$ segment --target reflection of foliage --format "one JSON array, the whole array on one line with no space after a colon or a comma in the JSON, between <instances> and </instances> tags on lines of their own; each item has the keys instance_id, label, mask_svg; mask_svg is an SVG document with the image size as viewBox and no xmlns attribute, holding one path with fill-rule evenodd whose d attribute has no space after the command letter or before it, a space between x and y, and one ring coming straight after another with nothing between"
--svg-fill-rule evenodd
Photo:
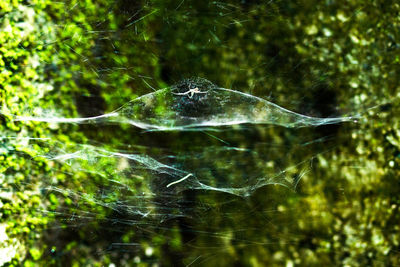
<instances>
[{"instance_id":1,"label":"reflection of foliage","mask_svg":"<svg viewBox=\"0 0 400 267\"><path fill-rule=\"evenodd\" d=\"M110 181L98 174L90 162L83 168L94 173L80 172L69 175L73 167L53 165L43 158L33 158L38 152L49 153L44 146L27 146L25 137L51 137L66 144L81 143L88 139L115 145L148 143L155 148L139 152L162 154L167 142L169 149L183 153L191 147L202 147L205 136L194 133L145 136L123 127L103 127L97 131L88 126L51 125L51 129L35 122L17 123L3 115L1 130L6 135L20 138L2 140L0 219L6 222L10 246L20 246L14 261L41 262L49 261L80 264L134 263L141 259L172 264L182 260L185 264L205 262L209 265L231 265L235 262L250 265L282 264L293 265L399 265L399 194L400 138L398 117L400 113L398 80L399 74L399 4L395 1L363 3L355 1L283 1L263 3L259 1L220 1L151 1L96 1L60 2L37 0L31 2L34 7L11 1L1 1L0 64L1 102L5 113L21 114L40 108L62 108L61 116L94 115L115 109L135 97L189 76L203 76L221 86L271 98L276 102L316 116L333 116L338 110L361 111L362 115L359 124L290 131L274 128L218 135L238 146L258 152L263 149L257 139L280 147L243 157L243 162L266 164L274 171L314 156L312 170L302 179L296 194L277 187L264 187L245 200L216 193L189 191L181 203L172 202L174 196L153 200L159 205L150 209L170 208L170 212L190 214L188 219L166 221L144 231L128 222L130 211L121 204L115 210L113 204L132 192L106 190ZM210 176L221 177L229 156L202 151L201 157L219 156L220 160L207 159L209 165L216 165ZM303 135L314 140L334 140L323 154L317 141L304 148L293 140ZM50 230L41 236L42 240L31 248L49 219L57 216L66 220L57 220L48 228L72 226L60 231ZM98 253L110 244L110 240L116 244L131 243L130 247L109 248L110 252ZM105 173L114 173L109 160L99 162ZM38 188L46 188L50 180L53 188L66 188L57 192L41 192ZM195 95L193 99L181 98L185 105L203 96ZM49 216L42 218L36 210L47 210ZM112 230L114 221L127 223ZM382 105L365 113L365 106ZM161 115L165 110L162 106L154 112ZM143 188L140 181L130 188ZM234 172L244 171L240 163ZM190 151L195 159L198 151ZM127 249L128 259L122 259Z\"/></svg>"}]
</instances>

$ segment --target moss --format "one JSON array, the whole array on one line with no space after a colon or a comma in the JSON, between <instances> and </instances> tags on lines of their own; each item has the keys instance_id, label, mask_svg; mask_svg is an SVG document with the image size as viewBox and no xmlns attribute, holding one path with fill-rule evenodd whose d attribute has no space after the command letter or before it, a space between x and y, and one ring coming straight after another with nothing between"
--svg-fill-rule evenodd
<instances>
[{"instance_id":1,"label":"moss","mask_svg":"<svg viewBox=\"0 0 400 267\"><path fill-rule=\"evenodd\" d=\"M14 265L27 258L26 265L38 261L43 253L43 247L39 247L29 250L29 254L23 249L33 247L34 243L38 241L43 230L49 222L49 218L38 211L48 209L49 199L40 189L53 174L45 158L34 157L44 149L40 145L34 144L26 138L44 138L52 136L69 141L70 137L64 133L58 133L46 127L40 127L41 123L25 122L15 122L9 114L18 115L23 115L37 107L55 106L56 98L50 100L43 97L50 91L54 93L59 90L46 72L42 62L48 60L53 53L51 49L38 45L45 40L50 42L54 37L51 32L44 30L54 28L54 24L49 19L45 9L51 1L31 1L31 5L23 4L17 1L2 1L2 15L0 21L1 32L0 39L2 45L0 54L2 70L0 74L2 114L0 128L3 134L1 141L3 159L0 164L2 171L1 193L2 191L0 212L1 220L7 222L7 241L1 243L3 247L18 244L18 249L14 257ZM71 111L76 110L71 100L64 108Z\"/></svg>"},{"instance_id":2,"label":"moss","mask_svg":"<svg viewBox=\"0 0 400 267\"><path fill-rule=\"evenodd\" d=\"M400 5L395 1L373 1L366 3L354 1L283 1L264 3L257 1L243 1L226 6L205 1L152 1L96 1L58 2L46 0L18 1L0 0L0 74L1 130L3 137L0 146L0 220L7 222L7 239L0 247L19 247L9 265L64 264L74 266L107 264L113 262L137 264L141 259L169 264L180 262L190 264L200 256L214 254L207 262L211 265L300 265L395 266L399 264L399 211L400 137L398 117L400 113L398 79L400 69L398 51L399 37L398 33ZM124 191L103 193L98 190L109 186L110 181L101 176L90 162L82 164L86 171L55 163L37 155L64 149L73 149L89 140L116 146L126 143L137 145L146 142L146 137L124 126L106 127L96 130L87 126L66 125L49 125L37 122L16 122L11 116L29 114L74 117L84 116L91 112L98 114L113 110L135 97L191 76L203 76L221 86L236 89L273 100L277 103L314 116L334 116L341 110L345 113L360 113L359 123L294 132L261 128L247 134L286 146L303 134L314 140L333 136L335 144L325 143L329 149L322 154L317 141L304 149L270 149L272 168L279 168L279 161L291 163L313 156L313 167L300 183L295 194L276 187L260 189L245 201L216 194L195 194L193 212L208 206L210 211L197 221L175 221L144 234L129 226L118 226L119 234L102 230L109 227L110 219L126 219L124 211L113 211L108 207L123 197ZM110 232L123 241L143 244L143 248L127 253L128 259L122 258L123 250L107 254L96 253L109 245ZM178 138L171 133L171 147L183 150L189 144L203 141L205 136L183 135ZM107 160L101 163L104 173L111 173L116 163ZM222 156L211 163L222 171L228 158ZM236 137L237 147L252 146L245 137ZM144 19L126 27L135 11ZM135 185L135 193L140 191L142 182L123 181ZM94 216L87 219L72 215L85 212ZM26 137L51 138L45 142L30 140ZM185 225L193 226L193 232L183 231ZM98 197L103 197L105 206L98 205ZM258 209L273 210L273 216ZM70 225L83 225L78 229L71 229ZM161 104L154 112L163 113ZM146 253L146 248L153 248L154 253ZM56 212L71 215L67 219ZM60 190L48 190L49 185ZM53 228L63 229L56 233Z\"/></svg>"}]
</instances>

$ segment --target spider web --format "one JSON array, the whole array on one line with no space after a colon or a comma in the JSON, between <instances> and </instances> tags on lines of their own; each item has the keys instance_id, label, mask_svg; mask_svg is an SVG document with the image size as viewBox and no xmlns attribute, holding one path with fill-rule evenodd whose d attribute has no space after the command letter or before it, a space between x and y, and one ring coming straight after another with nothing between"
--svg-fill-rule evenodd
<instances>
[{"instance_id":1,"label":"spider web","mask_svg":"<svg viewBox=\"0 0 400 267\"><path fill-rule=\"evenodd\" d=\"M148 94L131 101L120 108L110 113L95 117L83 118L54 118L23 116L16 116L14 121L30 121L60 123L127 123L142 129L163 131L172 130L199 130L212 127L227 126L245 124L270 124L293 128L333 124L350 121L356 122L357 117L317 118L303 115L293 112L261 98L237 91L229 89L217 87L207 80L199 78L185 80L177 85ZM193 91L195 87L198 91ZM45 111L50 114L53 112Z\"/></svg>"},{"instance_id":2,"label":"spider web","mask_svg":"<svg viewBox=\"0 0 400 267\"><path fill-rule=\"evenodd\" d=\"M43 42L36 46L52 47L55 56L49 60L30 59L52 79L33 83L38 88L35 109L26 109L16 114L12 104L21 105L20 99L10 105L3 103L1 113L15 123L41 122L40 126L70 134L75 130L82 131L90 142L56 140L57 134L37 139L22 131L2 138L4 151L12 151L25 158L24 151L46 160L51 171L46 177L41 177L39 185L42 198L58 198L59 206L53 209L47 201L40 212L53 220L43 238L44 243L58 248L58 253L49 252L49 256L62 257L68 254L63 238L69 235L83 247L89 247L88 255L97 259L105 255L120 263L132 262L162 263L161 247L173 261L191 265L214 261L218 253L225 255L227 248L260 247L298 241L294 235L280 235L275 226L283 222L292 223L290 216L279 209L280 204L296 193L304 177L313 172L313 160L336 146L333 129L346 122L354 123L358 116L333 116L334 112L311 116L292 111L276 104L270 99L296 107L305 106L303 110L310 114L306 100L301 99L304 89L284 73L271 77L279 52L262 59L260 51L253 53L237 66L234 59L223 57L243 48L235 40L242 34L248 35L257 24L254 14L259 7L271 18L280 16L269 9L271 5L231 4L216 1L196 6L187 0L166 3L162 1L134 3L129 1L119 1L97 6L101 16L78 1L54 3L63 11L64 20L49 23L56 33L40 28L36 34L43 36ZM80 71L72 77L62 76L65 68L72 73L77 65ZM78 14L87 18L86 24L69 20ZM68 110L66 102L74 102L80 114ZM67 51L73 60L67 61L60 51ZM59 99L58 103L47 103L46 97ZM75 35L63 37L68 31L76 31ZM182 246L190 249L176 253ZM262 36L255 35L255 42L259 42ZM319 130L330 125L327 133ZM226 32L238 32L231 38ZM279 96L267 95L275 90ZM63 181L56 181L54 177L63 177ZM199 31L208 33L200 37Z\"/></svg>"}]
</instances>

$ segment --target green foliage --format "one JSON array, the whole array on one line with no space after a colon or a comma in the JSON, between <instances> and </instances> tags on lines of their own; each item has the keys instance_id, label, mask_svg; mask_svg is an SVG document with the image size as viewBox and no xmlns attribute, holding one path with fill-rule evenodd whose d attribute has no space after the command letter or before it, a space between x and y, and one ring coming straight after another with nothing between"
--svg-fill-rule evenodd
<instances>
[{"instance_id":1,"label":"green foliage","mask_svg":"<svg viewBox=\"0 0 400 267\"><path fill-rule=\"evenodd\" d=\"M39 154L45 152L46 148L34 144L28 138L46 138L52 136L66 142L77 136L83 138L81 134L63 134L57 127L52 130L37 123L31 122L14 122L9 114L20 115L39 108L43 109L64 103L64 110L72 116L75 109L73 101L66 97L58 98L62 88L53 77L45 68L44 62L54 57L53 51L47 47L43 45L43 40L50 42L56 38L53 33L54 25L50 20L48 15L44 10L51 1L31 1L31 5L27 5L14 1L1 1L2 6L0 24L0 41L2 45L0 49L0 64L1 68L0 79L0 100L2 107L1 124L0 129L2 133L1 146L1 160L0 165L1 173L0 218L2 223L7 229L7 239L2 242L2 247L14 247L12 256L18 261L26 259L36 261L40 259L46 246L41 246L30 249L39 238L52 216L43 216L42 210L54 209L58 206L52 195L47 195L41 190L51 177L54 185L63 179L54 174L51 168L63 168L50 165L45 159L36 157Z\"/></svg>"},{"instance_id":2,"label":"green foliage","mask_svg":"<svg viewBox=\"0 0 400 267\"><path fill-rule=\"evenodd\" d=\"M0 4L0 100L2 112L0 129L3 135L0 146L0 222L6 224L8 239L0 246L16 248L8 264L29 266L55 264L78 266L100 266L113 263L149 266L153 261L167 265L205 262L209 266L231 266L235 264L247 266L316 266L399 266L400 144L400 109L398 80L400 69L399 49L400 5L395 1L255 1L151 1L54 1L44 0L20 1L2 0ZM307 150L282 151L276 157L295 163L305 158L314 157L312 170L300 182L296 192L273 186L260 189L246 200L210 193L199 193L195 196L198 206L214 208L200 221L167 222L155 230L142 233L128 224L118 229L118 234L108 230L111 219L124 218L122 212L109 208L123 196L124 192L108 192L102 196L99 188L107 187L110 181L101 176L90 162L82 163L83 170L55 163L37 155L54 151L58 141L69 149L91 140L117 147L122 144L139 145L148 138L126 126L104 127L96 131L88 126L64 125L48 125L36 122L16 122L7 114L22 115L34 113L45 115L56 110L62 111L51 115L67 117L94 116L114 109L138 96L190 76L202 76L223 87L235 89L273 100L277 104L316 116L331 116L341 110L347 113L360 113L359 122L338 127L290 132L279 129L260 129L255 136L269 136L274 143L283 144L299 135L311 135L314 139L332 137L336 142L320 154L316 143ZM140 243L139 249L126 252L97 253L110 245L110 238L118 238L124 243ZM191 135L180 136L171 134L167 139L173 148L184 151L193 140ZM112 173L117 162L107 159L98 163L105 173ZM141 182L126 180L121 176L116 180L131 185L137 193L143 186ZM193 226L193 234L181 231L182 224ZM244 136L238 143L238 148L250 145ZM25 138L51 138L48 142L36 142ZM215 159L215 165L223 169L226 161ZM45 190L49 186L66 189L52 192ZM155 111L158 115L165 111L160 104ZM71 215L89 213L88 218ZM64 212L72 217L68 220L61 216ZM140 9L140 15L130 19ZM70 225L80 225L75 230Z\"/></svg>"}]
</instances>

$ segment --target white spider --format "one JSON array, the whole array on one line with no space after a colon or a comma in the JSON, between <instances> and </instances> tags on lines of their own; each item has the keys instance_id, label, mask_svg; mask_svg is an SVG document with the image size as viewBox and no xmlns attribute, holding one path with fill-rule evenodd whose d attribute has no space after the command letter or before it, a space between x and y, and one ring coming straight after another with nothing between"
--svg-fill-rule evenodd
<instances>
[{"instance_id":1,"label":"white spider","mask_svg":"<svg viewBox=\"0 0 400 267\"><path fill-rule=\"evenodd\" d=\"M190 99L192 98L194 94L205 94L208 92L199 91L201 90L197 87L196 87L192 89L190 89L187 91L183 93L174 93L172 94L179 95L187 95Z\"/></svg>"}]
</instances>

